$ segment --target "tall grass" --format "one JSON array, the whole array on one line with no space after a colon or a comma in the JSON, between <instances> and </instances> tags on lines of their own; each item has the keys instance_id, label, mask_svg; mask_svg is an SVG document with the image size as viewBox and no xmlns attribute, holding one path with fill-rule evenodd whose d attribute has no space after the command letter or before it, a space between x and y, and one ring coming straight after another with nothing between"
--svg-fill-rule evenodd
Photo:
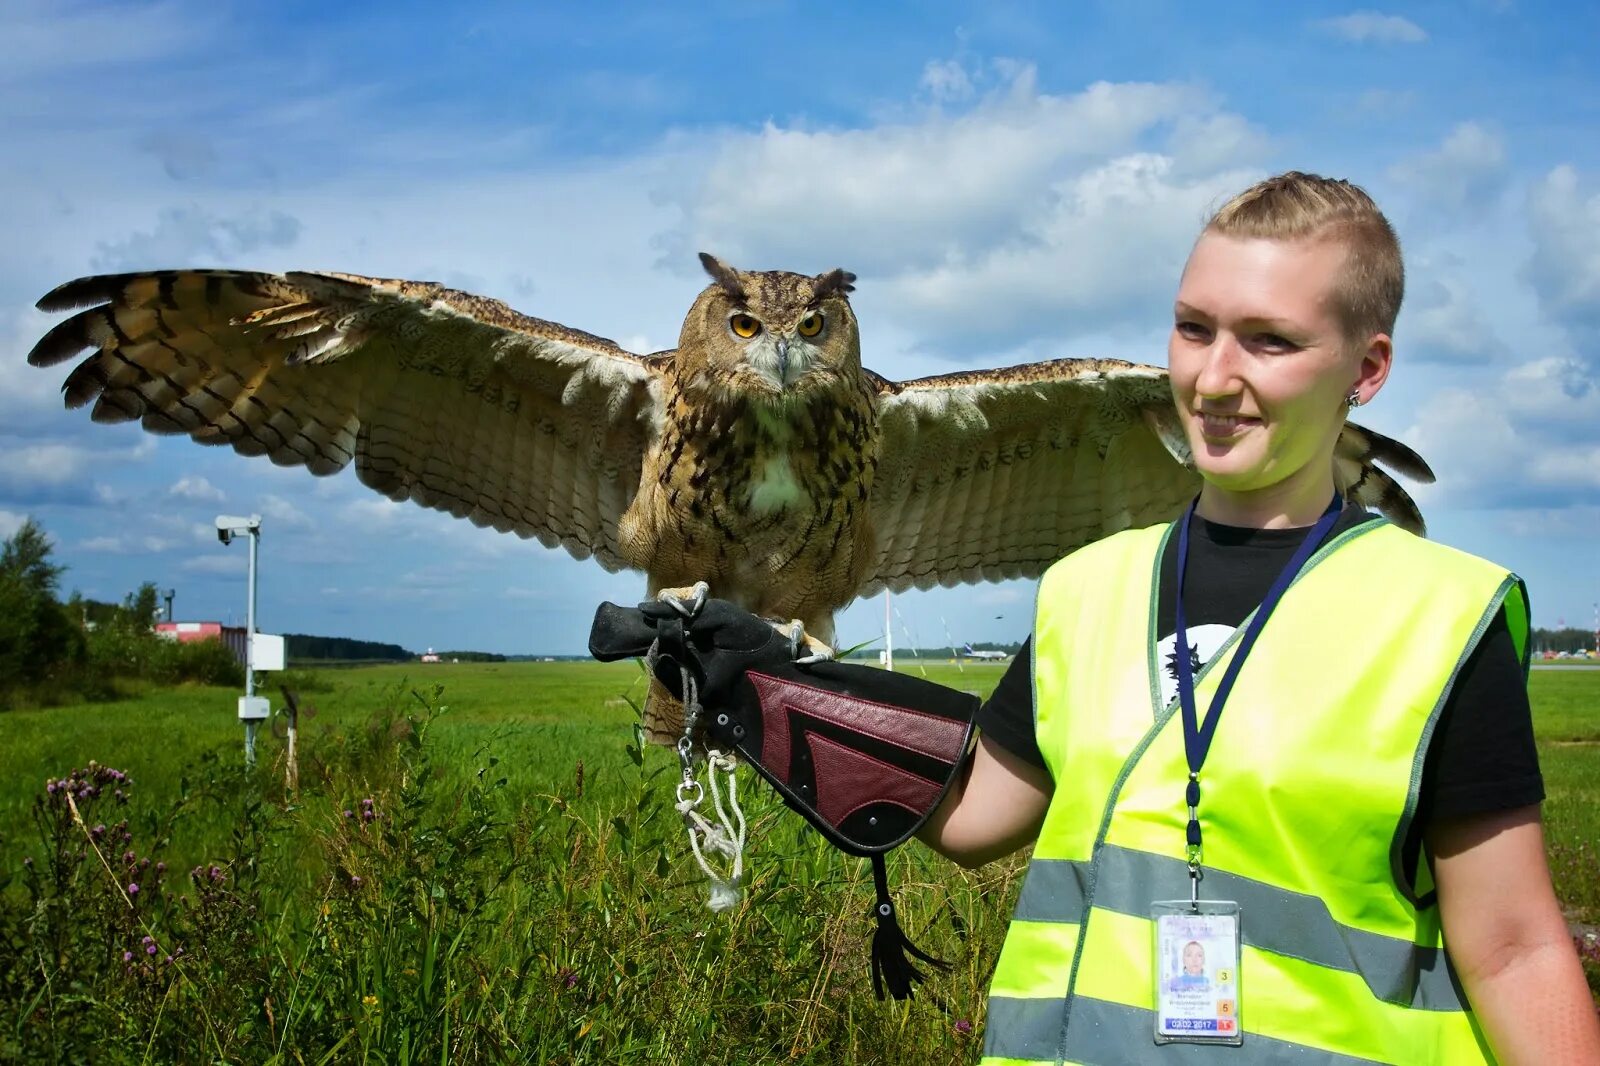
<instances>
[{"instance_id":1,"label":"tall grass","mask_svg":"<svg viewBox=\"0 0 1600 1066\"><path fill-rule=\"evenodd\" d=\"M237 725L225 719L231 695L190 689L164 705L59 711L0 719L5 750L30 747L29 762L87 750L120 754L116 767L80 764L69 785L18 802L22 787L7 787L0 939L0 1058L24 1061L502 1062L965 1062L973 1056L983 989L1014 893L1016 866L968 876L906 848L892 863L906 922L925 946L958 964L911 1005L874 1002L866 964L872 889L862 863L844 858L757 788L743 794L755 842L744 899L731 914L706 910L704 880L689 862L671 797L670 753L640 745L625 696L634 673L584 665L452 678L467 700L517 700L520 711L446 710L433 690L417 693L376 672L316 698L324 707L306 731L300 792L288 795L267 754L254 774L239 767ZM540 680L523 694L505 681Z\"/></svg>"},{"instance_id":2,"label":"tall grass","mask_svg":"<svg viewBox=\"0 0 1600 1066\"><path fill-rule=\"evenodd\" d=\"M332 672L296 680L319 714L302 722L300 791L286 793L275 741L263 737L259 768L244 771L231 690L180 687L117 704L0 714L0 1061L34 1062L373 1062L952 1063L972 1061L981 1042L983 993L1020 883L1019 860L966 873L911 844L890 857L898 904L912 938L953 965L905 1004L874 1001L867 964L872 888L866 864L843 857L748 779L742 797L753 824L744 898L731 912L712 914L671 803L676 766L669 752L641 745L630 701L643 693L632 664L465 664ZM1600 922L1600 860L1594 852L1600 796L1600 675L1534 674L1534 694L1550 799L1545 806L1558 889L1575 920ZM1001 667L930 668L935 679L987 693Z\"/></svg>"}]
</instances>

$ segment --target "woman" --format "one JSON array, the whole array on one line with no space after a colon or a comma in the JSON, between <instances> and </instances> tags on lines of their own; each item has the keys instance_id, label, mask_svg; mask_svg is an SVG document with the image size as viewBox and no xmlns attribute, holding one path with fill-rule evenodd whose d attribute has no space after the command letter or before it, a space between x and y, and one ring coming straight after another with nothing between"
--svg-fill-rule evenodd
<instances>
[{"instance_id":1,"label":"woman","mask_svg":"<svg viewBox=\"0 0 1600 1066\"><path fill-rule=\"evenodd\" d=\"M1489 564L1419 540L1335 499L1333 448L1347 409L1370 401L1385 384L1404 281L1394 232L1365 192L1347 183L1290 172L1240 193L1204 227L1181 278L1168 354L1174 399L1204 484L1194 509L1173 531L1129 531L1073 554L1043 579L1032 643L978 717L984 733L968 772L919 836L966 866L1038 843L991 990L986 1060L1118 1062L1184 1056L1184 1045L1152 1049L1149 1036L1161 1023L1149 948L1156 902L1176 898L1237 903L1243 1043L1272 1059L1301 1055L1321 1061L1600 1061L1600 1028L1548 879L1537 803L1542 799L1523 680L1528 613L1520 581ZM1293 579L1251 646L1242 626L1289 568ZM1176 588L1182 582L1185 623L1180 649Z\"/></svg>"},{"instance_id":2,"label":"woman","mask_svg":"<svg viewBox=\"0 0 1600 1066\"><path fill-rule=\"evenodd\" d=\"M1203 486L1190 511L1172 525L1119 533L1061 559L1041 578L1033 637L976 718L983 736L940 800L926 765L895 768L896 752L934 757L936 733L962 740L973 709L951 709L949 689L842 663L795 674L785 640L729 604L601 609L591 647L675 647L669 658L696 673L705 710L790 802L836 841L863 843L877 819L840 834L855 812L933 809L917 836L952 859L973 867L1032 843L1033 854L989 993L985 1062L1286 1061L1328 1063L1600 1062L1600 1027L1548 879L1538 807L1543 797L1525 687L1528 608L1521 580L1492 564L1410 535L1337 496L1332 452L1348 409L1369 402L1386 383L1404 280L1395 233L1368 195L1348 183L1291 172L1253 186L1222 207L1197 240L1179 284L1168 357L1173 396ZM822 744L815 769L794 769L793 714L817 721L871 723L860 752ZM915 967L892 965L902 943L879 863L875 961L907 995ZM1203 946L1208 989L1177 987L1160 977L1190 941ZM853 798L834 815L819 814L810 787L825 755ZM743 733L776 729L772 752ZM669 620L652 631L647 612Z\"/></svg>"}]
</instances>

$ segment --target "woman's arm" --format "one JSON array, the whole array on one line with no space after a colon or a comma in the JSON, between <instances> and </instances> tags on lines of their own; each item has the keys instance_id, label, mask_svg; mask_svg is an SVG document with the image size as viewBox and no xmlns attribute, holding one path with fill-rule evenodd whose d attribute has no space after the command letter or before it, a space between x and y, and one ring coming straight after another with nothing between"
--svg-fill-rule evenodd
<instances>
[{"instance_id":1,"label":"woman's arm","mask_svg":"<svg viewBox=\"0 0 1600 1066\"><path fill-rule=\"evenodd\" d=\"M982 736L963 773L917 835L922 842L961 865L971 869L1002 857L1033 841L1037 836L1053 791L1053 783L1046 771L1013 755L986 736Z\"/></svg>"},{"instance_id":2,"label":"woman's arm","mask_svg":"<svg viewBox=\"0 0 1600 1066\"><path fill-rule=\"evenodd\" d=\"M1539 807L1531 806L1441 821L1428 829L1427 842L1433 861L1445 941L1470 1002L1496 1055L1505 1063L1600 1063L1600 1023L1569 933L1553 891L1546 862Z\"/></svg>"}]
</instances>

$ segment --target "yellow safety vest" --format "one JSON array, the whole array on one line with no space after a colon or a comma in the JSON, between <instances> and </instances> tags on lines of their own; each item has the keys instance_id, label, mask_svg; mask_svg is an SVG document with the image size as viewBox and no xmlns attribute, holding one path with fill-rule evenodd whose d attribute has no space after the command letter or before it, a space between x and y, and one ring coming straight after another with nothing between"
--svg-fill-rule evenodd
<instances>
[{"instance_id":1,"label":"yellow safety vest","mask_svg":"<svg viewBox=\"0 0 1600 1066\"><path fill-rule=\"evenodd\" d=\"M1240 1048L1153 1043L1154 955L1151 901L1189 898L1183 794L1187 774L1178 701L1161 704L1155 630L1159 563L1171 526L1128 531L1082 549L1052 567L1040 583L1033 649L1036 739L1056 786L990 988L983 1063L1452 1063L1493 1061L1446 957L1427 864L1402 870L1402 845L1414 815L1427 744L1461 666L1503 604L1516 647L1526 662L1527 602L1521 580L1500 568L1376 520L1337 536L1313 555L1270 618L1234 685L1202 775L1205 845L1202 896L1241 904ZM1243 624L1196 678L1196 702L1204 714Z\"/></svg>"}]
</instances>

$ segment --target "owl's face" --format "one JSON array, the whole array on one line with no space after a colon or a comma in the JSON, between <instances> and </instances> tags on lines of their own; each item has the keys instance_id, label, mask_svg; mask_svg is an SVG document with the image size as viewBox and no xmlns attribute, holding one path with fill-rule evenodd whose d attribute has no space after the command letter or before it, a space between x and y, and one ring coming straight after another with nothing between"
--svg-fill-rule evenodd
<instances>
[{"instance_id":1,"label":"owl's face","mask_svg":"<svg viewBox=\"0 0 1600 1066\"><path fill-rule=\"evenodd\" d=\"M848 299L854 276L838 269L815 277L784 272L747 272L735 270L704 253L700 259L715 281L699 295L683 325L678 356L689 369L705 369L711 382L748 397L781 401L832 388L846 377L853 379L860 367L859 332Z\"/></svg>"}]
</instances>

